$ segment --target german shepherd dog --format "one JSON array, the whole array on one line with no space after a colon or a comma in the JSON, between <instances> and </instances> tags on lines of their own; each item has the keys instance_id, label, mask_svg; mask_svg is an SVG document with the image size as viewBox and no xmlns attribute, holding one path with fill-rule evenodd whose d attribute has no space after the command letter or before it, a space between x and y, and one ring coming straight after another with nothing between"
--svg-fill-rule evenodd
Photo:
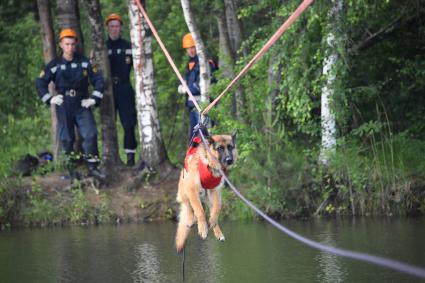
<instances>
[{"instance_id":1,"label":"german shepherd dog","mask_svg":"<svg viewBox=\"0 0 425 283\"><path fill-rule=\"evenodd\" d=\"M197 222L198 232L199 236L203 239L207 238L208 229L205 212L201 202L201 194L205 188L208 196L210 209L209 226L213 231L216 238L220 241L224 241L225 238L218 224L218 220L221 207L221 192L220 190L224 183L224 179L219 172L219 167L225 172L231 168L235 162L237 157L237 153L235 145L235 136L225 135L216 135L208 137L210 151L214 157L213 159L202 141L199 137L195 137L191 146L186 154L185 163L185 167L181 172L178 187L177 200L180 204L179 220L176 234L175 243L177 252L181 252L184 248L191 227Z\"/></svg>"}]
</instances>

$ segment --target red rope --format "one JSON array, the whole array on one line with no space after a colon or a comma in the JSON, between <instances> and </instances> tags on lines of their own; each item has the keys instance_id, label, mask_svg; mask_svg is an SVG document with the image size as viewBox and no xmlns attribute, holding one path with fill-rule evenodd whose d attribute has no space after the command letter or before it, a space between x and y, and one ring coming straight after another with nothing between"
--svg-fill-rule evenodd
<instances>
[{"instance_id":1,"label":"red rope","mask_svg":"<svg viewBox=\"0 0 425 283\"><path fill-rule=\"evenodd\" d=\"M184 87L185 88L187 93L194 104L197 110L201 113L202 110L185 82L178 69L174 63L165 46L159 36L157 31L152 23L149 18L143 7L140 3L140 0L135 0L135 2L140 11L145 19L162 50L173 69L180 81L180 82Z\"/></svg>"},{"instance_id":2,"label":"red rope","mask_svg":"<svg viewBox=\"0 0 425 283\"><path fill-rule=\"evenodd\" d=\"M277 31L269 40L251 60L241 71L231 82L218 97L205 108L202 113L204 116L208 112L237 81L250 69L253 64L259 60L262 56L281 36L304 11L314 0L304 0L294 12L281 26Z\"/></svg>"},{"instance_id":3,"label":"red rope","mask_svg":"<svg viewBox=\"0 0 425 283\"><path fill-rule=\"evenodd\" d=\"M276 32L267 42L260 50L251 60L231 82L216 99L212 102L202 111L196 100L186 84L163 43L143 7L140 3L140 0L134 0L137 6L144 17L152 32L159 44L166 57L180 81L186 90L190 98L199 112L200 112L202 116L209 112L213 106L217 103L232 86L256 63L281 36L305 10L314 0L304 0L298 7L290 17L286 20Z\"/></svg>"}]
</instances>

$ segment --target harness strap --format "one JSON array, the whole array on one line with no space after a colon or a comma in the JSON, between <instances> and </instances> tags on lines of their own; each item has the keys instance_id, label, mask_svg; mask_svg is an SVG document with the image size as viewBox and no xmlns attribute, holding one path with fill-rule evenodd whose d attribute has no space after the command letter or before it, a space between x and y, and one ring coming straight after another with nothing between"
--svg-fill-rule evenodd
<instances>
[{"instance_id":1,"label":"harness strap","mask_svg":"<svg viewBox=\"0 0 425 283\"><path fill-rule=\"evenodd\" d=\"M220 184L222 180L222 176L217 177L212 174L207 164L205 164L200 158L198 161L199 174L200 176L201 185L203 189L212 189L219 185ZM192 143L187 152L186 155L185 159L184 164L185 171L188 171L188 158L192 155L196 153L199 147L199 144L202 142L200 137L198 136L197 136L193 138Z\"/></svg>"}]
</instances>

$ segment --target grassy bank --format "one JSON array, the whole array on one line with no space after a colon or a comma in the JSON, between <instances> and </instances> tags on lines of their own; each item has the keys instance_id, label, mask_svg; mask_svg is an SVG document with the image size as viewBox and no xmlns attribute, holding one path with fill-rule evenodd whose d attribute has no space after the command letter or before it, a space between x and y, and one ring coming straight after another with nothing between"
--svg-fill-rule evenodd
<instances>
[{"instance_id":1,"label":"grassy bank","mask_svg":"<svg viewBox=\"0 0 425 283\"><path fill-rule=\"evenodd\" d=\"M114 223L140 222L175 218L175 206L174 195L176 176L171 176L159 186L153 186L148 183L139 184L135 179L134 172L125 168L120 174L119 179L107 185L101 184L92 178L86 178L71 185L69 180L61 178L62 174L54 173L47 175L13 179L8 180L7 189L3 189L0 195L1 208L0 213L0 229L15 227L32 227L103 224ZM151 182L159 182L154 177Z\"/></svg>"},{"instance_id":2,"label":"grassy bank","mask_svg":"<svg viewBox=\"0 0 425 283\"><path fill-rule=\"evenodd\" d=\"M306 142L273 139L246 129L238 136L239 158L236 168L230 173L230 179L252 202L274 217L310 217L318 215L419 215L425 214L425 160L421 157L425 149L425 143L406 134L390 135L380 135L375 132L366 134L356 133L339 141L337 151L328 167L320 166L317 161L318 149ZM142 182L135 187L130 184L136 178L135 171L121 172L120 182L100 187L93 180L71 187L68 180L62 180L60 175L65 174L59 165L54 173L52 165L34 173L32 177L22 178L16 174L15 161L26 153L34 154L49 147L50 140L48 111L41 106L33 116L20 119L10 118L2 128L4 138L0 142L1 159L0 166L0 225L4 228L11 225L32 226L102 223L125 221L142 221L152 219L171 219L176 217L175 195L177 176L165 182L158 180ZM232 219L247 219L254 218L253 212L240 201L228 188L223 188L223 216Z\"/></svg>"},{"instance_id":3,"label":"grassy bank","mask_svg":"<svg viewBox=\"0 0 425 283\"><path fill-rule=\"evenodd\" d=\"M324 167L317 163L318 150L309 148L292 143L282 143L280 147L267 151L259 150L260 146L248 155L242 154L242 162L239 162L237 173L231 176L234 181L245 193L250 199L269 214L278 217L308 217L320 215L423 215L425 211L425 161L422 157L425 147L425 142L411 138L403 134L380 140L374 139L366 139L361 142L357 139L345 140L340 140L337 151L328 167ZM230 193L225 203L229 217L236 218L242 218L253 217L252 213ZM254 143L252 147L257 148Z\"/></svg>"}]
</instances>

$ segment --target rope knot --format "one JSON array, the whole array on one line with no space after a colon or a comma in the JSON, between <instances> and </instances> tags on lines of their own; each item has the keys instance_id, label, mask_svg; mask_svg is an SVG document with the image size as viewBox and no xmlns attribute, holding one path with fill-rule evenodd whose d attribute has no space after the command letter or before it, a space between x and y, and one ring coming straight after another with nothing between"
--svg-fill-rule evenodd
<instances>
[{"instance_id":1,"label":"rope knot","mask_svg":"<svg viewBox=\"0 0 425 283\"><path fill-rule=\"evenodd\" d=\"M201 115L201 117L199 123L195 126L193 130L193 134L194 136L198 135L199 131L202 131L205 137L209 137L208 126L211 121L211 119L209 116L205 115Z\"/></svg>"}]
</instances>

